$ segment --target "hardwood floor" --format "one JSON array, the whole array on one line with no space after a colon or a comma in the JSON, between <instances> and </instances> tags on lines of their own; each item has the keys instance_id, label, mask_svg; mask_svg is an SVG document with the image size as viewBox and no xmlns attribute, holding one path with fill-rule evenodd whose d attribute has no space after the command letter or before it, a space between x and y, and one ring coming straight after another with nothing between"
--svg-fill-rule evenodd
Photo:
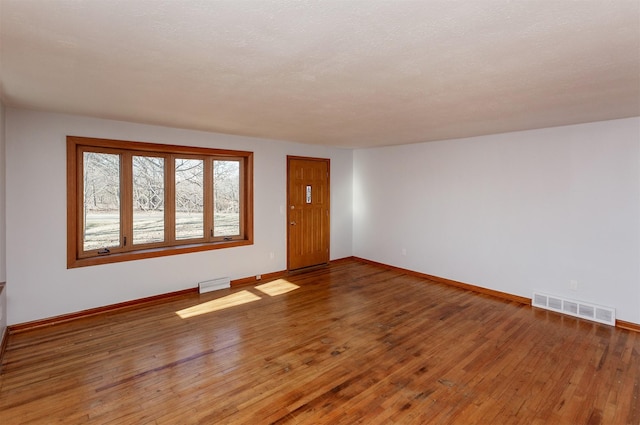
<instances>
[{"instance_id":1,"label":"hardwood floor","mask_svg":"<svg viewBox=\"0 0 640 425\"><path fill-rule=\"evenodd\" d=\"M25 424L514 424L640 424L640 334L580 320L475 293L356 261L348 261L278 281L199 295L195 293L10 336L0 378L0 424Z\"/></svg>"}]
</instances>

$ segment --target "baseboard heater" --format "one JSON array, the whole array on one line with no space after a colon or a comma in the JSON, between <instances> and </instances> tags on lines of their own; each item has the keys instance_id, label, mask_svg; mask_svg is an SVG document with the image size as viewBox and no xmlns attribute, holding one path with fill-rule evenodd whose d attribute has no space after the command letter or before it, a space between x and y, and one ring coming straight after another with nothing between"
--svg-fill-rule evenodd
<instances>
[{"instance_id":1,"label":"baseboard heater","mask_svg":"<svg viewBox=\"0 0 640 425\"><path fill-rule=\"evenodd\" d=\"M203 293L228 288L230 288L230 277L221 277L223 278L218 278L201 282L198 283L199 293Z\"/></svg>"},{"instance_id":2,"label":"baseboard heater","mask_svg":"<svg viewBox=\"0 0 640 425\"><path fill-rule=\"evenodd\" d=\"M606 307L594 304L543 293L533 292L532 306L541 308L573 316L613 326L615 326L615 309L610 307Z\"/></svg>"}]
</instances>

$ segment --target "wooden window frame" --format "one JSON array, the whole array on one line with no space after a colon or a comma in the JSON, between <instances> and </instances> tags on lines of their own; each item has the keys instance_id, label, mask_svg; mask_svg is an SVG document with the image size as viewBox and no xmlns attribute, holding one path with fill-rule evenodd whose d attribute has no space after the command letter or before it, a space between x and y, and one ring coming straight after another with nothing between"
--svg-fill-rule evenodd
<instances>
[{"instance_id":1,"label":"wooden window frame","mask_svg":"<svg viewBox=\"0 0 640 425\"><path fill-rule=\"evenodd\" d=\"M71 136L67 136L67 268L74 268L195 252L249 245L253 245L253 152L195 147ZM211 235L213 228L213 190L204 190L204 238L175 240L175 189L174 178L176 158L203 158L205 168L203 178L213 180L213 160L231 160L240 162L240 235L229 237ZM84 252L82 239L83 231L83 164L82 156L85 151L112 153L121 154L121 245L107 254L98 254L96 250ZM133 229L131 195L133 181L131 173L130 160L133 155L157 156L165 158L165 186L165 237L163 242L133 246ZM125 236L130 242L129 246L125 247L122 240Z\"/></svg>"}]
</instances>

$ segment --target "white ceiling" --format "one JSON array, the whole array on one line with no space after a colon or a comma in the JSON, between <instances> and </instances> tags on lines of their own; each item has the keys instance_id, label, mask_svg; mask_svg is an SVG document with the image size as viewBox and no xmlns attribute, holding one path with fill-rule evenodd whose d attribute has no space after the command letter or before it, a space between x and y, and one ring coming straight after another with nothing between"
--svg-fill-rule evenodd
<instances>
[{"instance_id":1,"label":"white ceiling","mask_svg":"<svg viewBox=\"0 0 640 425\"><path fill-rule=\"evenodd\" d=\"M419 1L365 0L235 0L0 0L0 80L4 105L201 130L346 147L380 146L455 138L635 116L640 116L640 0L423 0Z\"/></svg>"}]
</instances>

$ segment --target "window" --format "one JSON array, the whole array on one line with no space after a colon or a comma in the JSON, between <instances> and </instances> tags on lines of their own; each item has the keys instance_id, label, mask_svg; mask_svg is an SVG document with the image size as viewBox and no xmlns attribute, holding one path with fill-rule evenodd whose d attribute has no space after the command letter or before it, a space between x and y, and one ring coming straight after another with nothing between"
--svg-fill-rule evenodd
<instances>
[{"instance_id":1,"label":"window","mask_svg":"<svg viewBox=\"0 0 640 425\"><path fill-rule=\"evenodd\" d=\"M253 244L252 186L252 152L247 152L86 138L69 136L67 140L68 223L67 268L78 267Z\"/></svg>"}]
</instances>

